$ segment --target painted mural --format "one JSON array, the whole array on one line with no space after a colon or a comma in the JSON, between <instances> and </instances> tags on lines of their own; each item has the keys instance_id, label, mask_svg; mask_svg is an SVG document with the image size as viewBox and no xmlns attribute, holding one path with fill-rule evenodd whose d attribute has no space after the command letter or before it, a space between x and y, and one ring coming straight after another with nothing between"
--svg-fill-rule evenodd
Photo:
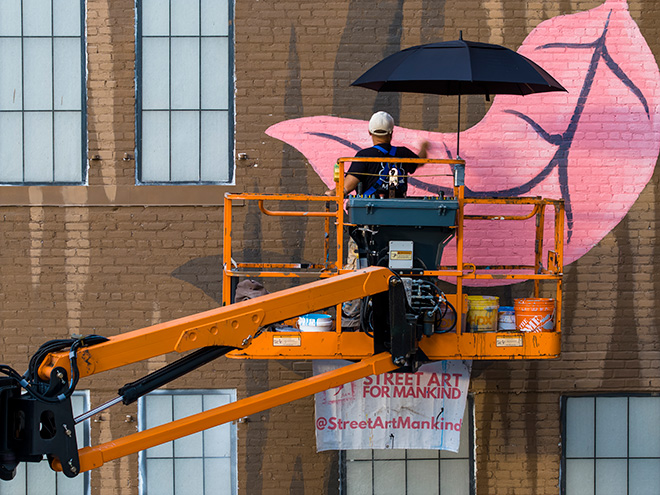
<instances>
[{"instance_id":1,"label":"painted mural","mask_svg":"<svg viewBox=\"0 0 660 495\"><path fill-rule=\"evenodd\" d=\"M566 205L565 264L573 262L585 254L623 219L652 176L660 147L660 74L655 58L631 16L625 0L609 0L592 10L550 19L536 26L517 51L541 65L567 89L568 93L549 93L525 96L496 96L490 109L481 121L461 134L461 158L466 160L466 196L539 196L564 199ZM357 150L371 145L366 121L326 116L318 116L283 121L269 128L266 133L291 145L302 153L325 184L332 188L333 167L337 158L353 156ZM485 225L483 221L466 224L466 260L478 264L532 263L533 249L533 226L515 222L498 222ZM429 157L453 159L456 147L456 135L395 127L393 145L405 144L413 149L423 140L431 141ZM409 194L425 196L449 190L447 178L430 177L425 166L410 182ZM452 249L448 248L442 263L453 264Z\"/></svg>"}]
</instances>

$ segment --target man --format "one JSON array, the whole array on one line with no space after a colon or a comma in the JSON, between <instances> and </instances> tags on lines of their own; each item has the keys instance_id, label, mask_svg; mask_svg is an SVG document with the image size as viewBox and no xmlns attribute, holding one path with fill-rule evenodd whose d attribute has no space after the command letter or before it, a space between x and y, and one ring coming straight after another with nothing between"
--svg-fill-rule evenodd
<instances>
[{"instance_id":1,"label":"man","mask_svg":"<svg viewBox=\"0 0 660 495\"><path fill-rule=\"evenodd\" d=\"M407 175L411 174L417 169L417 164L409 163L374 162L353 162L346 174L344 181L344 194L346 195L357 189L358 185L362 184L360 193L366 196L387 197L405 197L407 190ZM368 130L372 139L373 147L360 150L355 157L420 158L427 158L428 141L421 143L419 156L406 147L395 147L391 145L394 123L392 116L386 112L380 110L372 116L369 122ZM360 325L360 319L361 299L356 299L342 303L342 329L358 329ZM349 239L347 265L343 268L354 269L360 268L358 258L358 246L352 236ZM326 195L331 196L335 194L335 189L326 191Z\"/></svg>"},{"instance_id":2,"label":"man","mask_svg":"<svg viewBox=\"0 0 660 495\"><path fill-rule=\"evenodd\" d=\"M407 175L414 173L418 164L408 163L374 162L353 162L347 171L344 183L344 194L348 194L357 189L358 185L362 184L361 193L366 196L387 197L405 197L407 190ZM369 122L369 133L372 139L373 147L360 150L355 157L420 158L427 158L428 142L424 141L421 145L419 155L404 146L395 147L391 145L394 123L392 116L385 111L379 111L372 116ZM326 191L326 195L335 195L334 189Z\"/></svg>"}]
</instances>

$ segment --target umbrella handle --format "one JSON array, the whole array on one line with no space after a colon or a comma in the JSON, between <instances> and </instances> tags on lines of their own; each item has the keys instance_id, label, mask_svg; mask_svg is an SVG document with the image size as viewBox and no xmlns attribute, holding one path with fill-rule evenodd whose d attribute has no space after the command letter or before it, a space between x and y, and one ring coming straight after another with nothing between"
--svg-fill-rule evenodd
<instances>
[{"instance_id":1,"label":"umbrella handle","mask_svg":"<svg viewBox=\"0 0 660 495\"><path fill-rule=\"evenodd\" d=\"M461 104L461 96L459 92L458 97L458 110L457 131L457 148L456 159L460 159L460 126Z\"/></svg>"}]
</instances>

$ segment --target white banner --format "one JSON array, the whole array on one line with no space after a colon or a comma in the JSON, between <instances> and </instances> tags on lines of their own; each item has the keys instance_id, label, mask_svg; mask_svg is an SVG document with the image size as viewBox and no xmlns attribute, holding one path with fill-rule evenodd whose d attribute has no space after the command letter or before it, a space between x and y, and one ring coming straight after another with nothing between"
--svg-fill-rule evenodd
<instances>
[{"instance_id":1,"label":"white banner","mask_svg":"<svg viewBox=\"0 0 660 495\"><path fill-rule=\"evenodd\" d=\"M469 385L471 361L452 360L435 362L421 366L417 373L388 373L359 380L316 394L315 398L317 451L357 449L436 449L457 452ZM345 361L314 361L314 374L318 374L351 364Z\"/></svg>"}]
</instances>

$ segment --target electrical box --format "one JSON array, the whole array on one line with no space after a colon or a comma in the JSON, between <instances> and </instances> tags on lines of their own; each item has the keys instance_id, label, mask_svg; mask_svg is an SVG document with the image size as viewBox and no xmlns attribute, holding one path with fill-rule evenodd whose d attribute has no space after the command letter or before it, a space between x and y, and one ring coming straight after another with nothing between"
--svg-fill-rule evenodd
<instances>
[{"instance_id":1,"label":"electrical box","mask_svg":"<svg viewBox=\"0 0 660 495\"><path fill-rule=\"evenodd\" d=\"M413 241L389 241L389 268L393 270L412 270L413 266L413 250L414 248Z\"/></svg>"}]
</instances>

